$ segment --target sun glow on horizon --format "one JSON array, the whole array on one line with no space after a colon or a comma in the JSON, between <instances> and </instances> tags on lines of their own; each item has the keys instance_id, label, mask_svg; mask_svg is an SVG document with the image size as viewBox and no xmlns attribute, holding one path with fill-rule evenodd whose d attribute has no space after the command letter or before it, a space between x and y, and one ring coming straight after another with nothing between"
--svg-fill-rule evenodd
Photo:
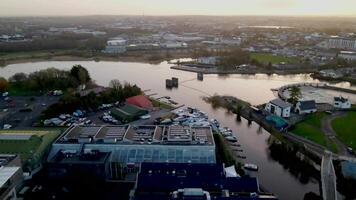
<instances>
[{"instance_id":1,"label":"sun glow on horizon","mask_svg":"<svg viewBox=\"0 0 356 200\"><path fill-rule=\"evenodd\" d=\"M0 0L0 15L6 16L27 15L126 15L124 14L133 15L226 15L298 15L347 16L356 16L356 0L193 0L102 0L63 0L59 1L47 0Z\"/></svg>"}]
</instances>

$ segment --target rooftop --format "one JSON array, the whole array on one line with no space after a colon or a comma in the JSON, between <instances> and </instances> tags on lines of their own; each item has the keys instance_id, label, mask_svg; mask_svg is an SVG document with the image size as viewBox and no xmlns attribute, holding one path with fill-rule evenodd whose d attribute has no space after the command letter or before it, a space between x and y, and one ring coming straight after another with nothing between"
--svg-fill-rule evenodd
<instances>
[{"instance_id":1,"label":"rooftop","mask_svg":"<svg viewBox=\"0 0 356 200\"><path fill-rule=\"evenodd\" d=\"M6 183L20 168L21 167L0 167L0 188L2 188Z\"/></svg>"},{"instance_id":2,"label":"rooftop","mask_svg":"<svg viewBox=\"0 0 356 200\"><path fill-rule=\"evenodd\" d=\"M174 126L166 126L144 125L138 126L126 125L108 126L105 125L101 126L73 126L68 128L56 142L57 143L66 143L73 144L80 143L103 144L118 144L122 143L129 144L172 144L195 145L214 145L211 127L210 126L204 127Z\"/></svg>"},{"instance_id":3,"label":"rooftop","mask_svg":"<svg viewBox=\"0 0 356 200\"><path fill-rule=\"evenodd\" d=\"M315 100L310 100L306 101L300 101L300 109L303 110L307 110L316 109L316 104Z\"/></svg>"},{"instance_id":4,"label":"rooftop","mask_svg":"<svg viewBox=\"0 0 356 200\"><path fill-rule=\"evenodd\" d=\"M105 163L106 161L110 156L110 152L105 152L93 151L81 153L65 151L60 151L49 161L52 162L60 163L81 164L96 164Z\"/></svg>"},{"instance_id":5,"label":"rooftop","mask_svg":"<svg viewBox=\"0 0 356 200\"><path fill-rule=\"evenodd\" d=\"M275 99L269 102L271 103L282 108L285 108L292 107L292 104L289 103L282 100L278 98L276 99Z\"/></svg>"},{"instance_id":6,"label":"rooftop","mask_svg":"<svg viewBox=\"0 0 356 200\"><path fill-rule=\"evenodd\" d=\"M262 195L258 195L260 194L257 178L245 177L226 177L223 165L219 164L193 164L171 163L142 163L139 174L138 173L135 195L135 200L144 199L172 199L170 196L172 192L180 190L188 196L201 196L203 190L211 193L212 197L211 199L250 199L250 193L256 193L257 196L252 199L263 199ZM269 195L264 199L277 199L276 197ZM222 198L222 196L227 193L228 193L231 198Z\"/></svg>"}]
</instances>

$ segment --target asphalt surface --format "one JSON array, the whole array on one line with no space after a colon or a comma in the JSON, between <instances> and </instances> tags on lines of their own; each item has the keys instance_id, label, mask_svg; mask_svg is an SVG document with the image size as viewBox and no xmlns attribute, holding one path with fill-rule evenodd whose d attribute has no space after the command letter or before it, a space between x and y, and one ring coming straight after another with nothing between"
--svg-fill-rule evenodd
<instances>
[{"instance_id":1,"label":"asphalt surface","mask_svg":"<svg viewBox=\"0 0 356 200\"><path fill-rule=\"evenodd\" d=\"M51 105L55 103L60 99L56 96L50 96L44 95L42 96L28 96L10 97L12 102L7 102L4 97L0 97L0 126L1 130L4 124L9 124L13 126L13 128L26 128L31 127L43 111ZM31 108L33 111L20 111L25 108Z\"/></svg>"}]
</instances>

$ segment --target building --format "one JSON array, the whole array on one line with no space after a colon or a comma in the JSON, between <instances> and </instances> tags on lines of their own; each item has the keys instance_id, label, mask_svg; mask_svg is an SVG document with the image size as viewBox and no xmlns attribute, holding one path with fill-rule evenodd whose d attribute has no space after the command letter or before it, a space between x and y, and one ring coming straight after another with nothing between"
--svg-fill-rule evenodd
<instances>
[{"instance_id":1,"label":"building","mask_svg":"<svg viewBox=\"0 0 356 200\"><path fill-rule=\"evenodd\" d=\"M306 114L315 113L317 111L316 104L315 100L309 100L307 101L299 101L296 105L295 112L302 115L302 114Z\"/></svg>"},{"instance_id":2,"label":"building","mask_svg":"<svg viewBox=\"0 0 356 200\"><path fill-rule=\"evenodd\" d=\"M327 48L332 49L337 49L352 50L356 50L356 39L352 38L346 38L336 36L329 38L327 41Z\"/></svg>"},{"instance_id":3,"label":"building","mask_svg":"<svg viewBox=\"0 0 356 200\"><path fill-rule=\"evenodd\" d=\"M149 110L153 108L153 106L151 102L146 96L142 95L138 95L138 96L131 97L126 99L126 103L130 105L133 105L144 109Z\"/></svg>"},{"instance_id":4,"label":"building","mask_svg":"<svg viewBox=\"0 0 356 200\"><path fill-rule=\"evenodd\" d=\"M334 105L333 103L334 108L343 109L347 109L351 108L351 101L350 103L349 99L345 98L341 96L339 97L334 97Z\"/></svg>"},{"instance_id":5,"label":"building","mask_svg":"<svg viewBox=\"0 0 356 200\"><path fill-rule=\"evenodd\" d=\"M81 152L64 150L60 151L47 162L47 169L49 177L62 179L62 178L79 176L83 175L88 176L93 176L97 180L105 181L107 179L111 178L110 165L109 159L111 152L102 152L94 150L88 150L88 148L85 152Z\"/></svg>"},{"instance_id":6,"label":"building","mask_svg":"<svg viewBox=\"0 0 356 200\"><path fill-rule=\"evenodd\" d=\"M23 172L21 166L21 162L19 156L5 154L7 155L0 155L0 199L13 200L17 199L16 192L18 188L22 184L23 180Z\"/></svg>"},{"instance_id":7,"label":"building","mask_svg":"<svg viewBox=\"0 0 356 200\"><path fill-rule=\"evenodd\" d=\"M265 109L267 111L272 114L276 115L280 117L286 118L290 117L291 107L292 109L292 104L291 104L280 99L275 99L266 104Z\"/></svg>"},{"instance_id":8,"label":"building","mask_svg":"<svg viewBox=\"0 0 356 200\"><path fill-rule=\"evenodd\" d=\"M340 51L340 53L338 55L339 58L342 58L349 61L356 61L356 52L350 51Z\"/></svg>"},{"instance_id":9,"label":"building","mask_svg":"<svg viewBox=\"0 0 356 200\"><path fill-rule=\"evenodd\" d=\"M120 165L120 173L124 173L126 170L139 167L139 163L146 162L171 163L216 163L215 150L215 144L213 139L211 127L194 127L172 126L136 126L126 125L124 126L73 126L67 129L53 144L48 157L48 161L52 160L60 151L69 151L73 153L77 153L89 151L110 152L109 162Z\"/></svg>"},{"instance_id":10,"label":"building","mask_svg":"<svg viewBox=\"0 0 356 200\"><path fill-rule=\"evenodd\" d=\"M216 65L218 60L217 57L200 57L197 59L197 63L199 64L212 65Z\"/></svg>"},{"instance_id":11,"label":"building","mask_svg":"<svg viewBox=\"0 0 356 200\"><path fill-rule=\"evenodd\" d=\"M148 114L148 111L145 109L143 109L134 105L126 104L126 105L120 108L115 108L111 110L111 112L112 116L119 120L123 122L129 122L133 121L137 119L141 116Z\"/></svg>"},{"instance_id":12,"label":"building","mask_svg":"<svg viewBox=\"0 0 356 200\"><path fill-rule=\"evenodd\" d=\"M112 39L107 41L107 44L105 50L102 52L106 53L113 54L118 54L126 52L126 45L127 41L122 38L112 38Z\"/></svg>"},{"instance_id":13,"label":"building","mask_svg":"<svg viewBox=\"0 0 356 200\"><path fill-rule=\"evenodd\" d=\"M180 163L142 163L137 178L136 184L134 189L131 193L130 200L191 200L196 199L203 200L218 199L216 200L241 199L278 199L272 195L265 195L260 191L257 178L247 177L229 177L226 172L222 164L202 164Z\"/></svg>"}]
</instances>

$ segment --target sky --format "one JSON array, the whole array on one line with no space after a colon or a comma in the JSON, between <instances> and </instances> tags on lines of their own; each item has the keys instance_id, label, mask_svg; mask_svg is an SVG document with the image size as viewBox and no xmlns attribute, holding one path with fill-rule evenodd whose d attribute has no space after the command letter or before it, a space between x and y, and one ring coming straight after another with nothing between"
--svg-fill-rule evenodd
<instances>
[{"instance_id":1,"label":"sky","mask_svg":"<svg viewBox=\"0 0 356 200\"><path fill-rule=\"evenodd\" d=\"M0 0L0 15L5 16L25 16L82 15L173 15L295 15L328 16L356 16L356 0Z\"/></svg>"}]
</instances>

